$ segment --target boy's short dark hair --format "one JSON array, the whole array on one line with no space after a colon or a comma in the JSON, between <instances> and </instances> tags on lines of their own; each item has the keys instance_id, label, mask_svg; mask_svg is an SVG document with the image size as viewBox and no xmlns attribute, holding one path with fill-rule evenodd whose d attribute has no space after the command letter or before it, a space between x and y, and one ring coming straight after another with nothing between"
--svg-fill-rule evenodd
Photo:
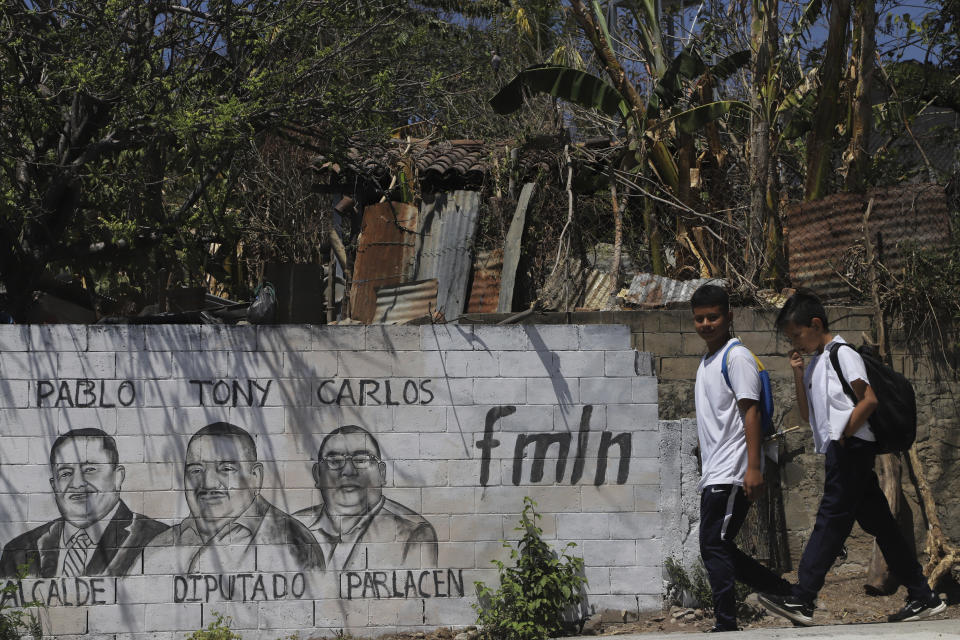
<instances>
[{"instance_id":1,"label":"boy's short dark hair","mask_svg":"<svg viewBox=\"0 0 960 640\"><path fill-rule=\"evenodd\" d=\"M713 284L703 284L696 290L691 298L691 309L695 309L699 307L711 307L715 306L720 307L723 313L729 313L729 297L726 291L720 286Z\"/></svg>"},{"instance_id":2,"label":"boy's short dark hair","mask_svg":"<svg viewBox=\"0 0 960 640\"><path fill-rule=\"evenodd\" d=\"M793 323L799 326L811 327L813 318L820 318L824 331L830 330L825 309L820 299L812 290L801 288L788 298L778 315L775 323L778 330L782 330L786 324Z\"/></svg>"}]
</instances>

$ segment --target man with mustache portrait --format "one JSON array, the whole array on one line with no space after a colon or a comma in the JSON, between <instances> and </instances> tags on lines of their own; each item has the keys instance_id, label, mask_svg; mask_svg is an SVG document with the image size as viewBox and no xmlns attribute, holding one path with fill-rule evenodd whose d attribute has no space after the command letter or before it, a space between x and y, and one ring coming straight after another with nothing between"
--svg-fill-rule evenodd
<instances>
[{"instance_id":1,"label":"man with mustache portrait","mask_svg":"<svg viewBox=\"0 0 960 640\"><path fill-rule=\"evenodd\" d=\"M116 441L100 429L87 428L70 431L58 437L51 447L49 461L51 473L50 483L61 517L23 534L6 544L0 557L0 576L15 577L20 567L26 565L29 577L74 577L125 574L136 561L143 547L150 539L166 529L166 525L131 510L119 497L126 470L120 465Z\"/></svg>"},{"instance_id":2,"label":"man with mustache portrait","mask_svg":"<svg viewBox=\"0 0 960 640\"><path fill-rule=\"evenodd\" d=\"M256 443L247 431L230 423L218 422L207 425L196 432L188 443L183 473L185 496L192 515L151 541L144 555L144 573L194 573L264 571L274 572L318 570L323 568L322 552L310 532L297 520L273 506L260 494L263 482L263 466L257 459Z\"/></svg>"},{"instance_id":3,"label":"man with mustache portrait","mask_svg":"<svg viewBox=\"0 0 960 640\"><path fill-rule=\"evenodd\" d=\"M316 536L324 552L327 567L340 570L352 569L436 567L438 555L437 535L432 525L415 511L382 495L386 481L386 465L382 460L379 444L371 434L359 426L347 425L330 432L321 442L317 462L313 467L313 476L322 498L322 503L294 513Z\"/></svg>"}]
</instances>

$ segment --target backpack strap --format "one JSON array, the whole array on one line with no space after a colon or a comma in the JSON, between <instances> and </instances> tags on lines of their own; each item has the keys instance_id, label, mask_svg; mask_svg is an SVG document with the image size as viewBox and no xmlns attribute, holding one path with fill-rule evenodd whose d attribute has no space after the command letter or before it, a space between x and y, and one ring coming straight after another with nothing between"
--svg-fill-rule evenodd
<instances>
[{"instance_id":1,"label":"backpack strap","mask_svg":"<svg viewBox=\"0 0 960 640\"><path fill-rule=\"evenodd\" d=\"M838 377L845 395L848 395L855 405L858 403L857 397L843 374L839 361L838 351L842 346L846 346L852 349L854 347L848 343L834 343L830 345L829 354L830 361Z\"/></svg>"},{"instance_id":2,"label":"backpack strap","mask_svg":"<svg viewBox=\"0 0 960 640\"><path fill-rule=\"evenodd\" d=\"M728 367L728 355L731 349L736 346L740 346L746 349L753 358L757 366L759 373L765 370L764 366L757 356L737 339L735 339L725 350L722 357L721 367L721 371L726 383L731 390L733 389L729 376Z\"/></svg>"}]
</instances>

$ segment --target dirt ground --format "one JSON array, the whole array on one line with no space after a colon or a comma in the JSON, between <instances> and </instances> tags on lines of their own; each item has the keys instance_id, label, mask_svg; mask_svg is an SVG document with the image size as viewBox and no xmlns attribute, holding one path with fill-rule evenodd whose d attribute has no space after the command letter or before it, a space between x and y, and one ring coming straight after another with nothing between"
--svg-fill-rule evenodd
<instances>
[{"instance_id":1,"label":"dirt ground","mask_svg":"<svg viewBox=\"0 0 960 640\"><path fill-rule=\"evenodd\" d=\"M887 615L899 610L905 602L905 589L901 588L897 593L887 596L867 596L863 588L864 576L828 574L825 585L819 595L818 606L813 618L817 625L830 625L886 621ZM627 634L685 632L705 631L713 625L712 612L673 607L669 610L646 613L637 620L621 623L606 622L589 625L584 630L583 635L612 636ZM435 631L384 635L379 640L455 640L473 640L477 634L472 628L454 630L443 628ZM758 605L755 610L760 616L753 620L740 620L742 629L789 627L793 624L780 617L769 614ZM960 588L942 595L950 606L935 619L951 618L960 620ZM796 572L784 575L788 581L796 582Z\"/></svg>"},{"instance_id":2,"label":"dirt ground","mask_svg":"<svg viewBox=\"0 0 960 640\"><path fill-rule=\"evenodd\" d=\"M824 587L820 592L814 617L815 625L828 625L876 622L886 621L887 615L899 610L905 603L906 591L902 586L897 593L887 596L868 596L863 589L864 575L828 575ZM610 636L623 634L685 632L704 631L714 625L712 612L707 612L701 617L696 616L701 612L695 610L692 616L687 609L673 608L672 611L648 613L635 622L604 624L597 631L597 635ZM752 621L740 620L740 626L744 629L789 627L793 624L785 619L768 613L758 606L760 617ZM938 615L935 619L960 618L960 592L954 591L949 593L941 593L946 599L949 606L945 612ZM796 572L783 576L790 582L796 582ZM678 618L673 617L681 612L687 612Z\"/></svg>"}]
</instances>

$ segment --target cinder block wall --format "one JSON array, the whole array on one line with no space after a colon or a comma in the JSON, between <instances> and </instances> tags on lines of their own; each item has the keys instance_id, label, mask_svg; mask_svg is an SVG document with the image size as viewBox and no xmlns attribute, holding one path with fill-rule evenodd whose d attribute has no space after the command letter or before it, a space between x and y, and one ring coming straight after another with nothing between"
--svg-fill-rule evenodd
<instances>
[{"instance_id":1,"label":"cinder block wall","mask_svg":"<svg viewBox=\"0 0 960 640\"><path fill-rule=\"evenodd\" d=\"M676 446L663 457L653 358L632 348L630 328L616 325L578 326L272 327L55 325L0 327L0 571L15 584L18 564L28 572L7 604L41 600L48 635L180 638L212 621L216 612L228 615L245 639L317 635L340 629L363 635L473 623L476 579L495 584L494 559L508 560L501 539L516 539L515 527L525 495L537 500L544 535L558 547L573 541L586 561L590 610L638 611L660 607L664 530L661 506L676 504L661 494L661 463L678 470ZM317 459L322 439L346 424L363 428L331 438L326 451L354 457ZM72 548L80 530L98 538ZM221 422L235 424L196 435L202 427Z\"/></svg>"}]
</instances>

